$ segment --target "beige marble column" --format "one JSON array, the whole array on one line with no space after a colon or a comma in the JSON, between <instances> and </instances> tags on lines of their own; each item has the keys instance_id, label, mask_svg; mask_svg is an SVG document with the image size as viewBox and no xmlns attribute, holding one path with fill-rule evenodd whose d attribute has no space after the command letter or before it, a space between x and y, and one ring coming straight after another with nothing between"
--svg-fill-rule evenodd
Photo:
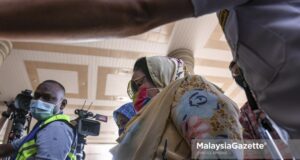
<instances>
[{"instance_id":1,"label":"beige marble column","mask_svg":"<svg viewBox=\"0 0 300 160\"><path fill-rule=\"evenodd\" d=\"M12 47L12 43L8 41L1 40L0 43L0 68L1 66L2 65L4 61L8 56L11 52Z\"/></svg>"}]
</instances>

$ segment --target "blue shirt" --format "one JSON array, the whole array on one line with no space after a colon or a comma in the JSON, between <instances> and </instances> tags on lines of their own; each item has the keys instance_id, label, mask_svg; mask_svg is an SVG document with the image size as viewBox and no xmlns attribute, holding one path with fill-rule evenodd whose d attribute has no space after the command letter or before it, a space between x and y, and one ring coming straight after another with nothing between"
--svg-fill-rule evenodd
<instances>
[{"instance_id":1,"label":"blue shirt","mask_svg":"<svg viewBox=\"0 0 300 160\"><path fill-rule=\"evenodd\" d=\"M51 123L44 128L38 132L36 139L37 149L37 153L34 158L38 159L57 160L62 160L66 159L67 156L71 149L71 148L73 141L75 135L73 129L64 122L58 121L56 121ZM11 143L17 153L17 149L22 146L20 146L25 137L22 138Z\"/></svg>"}]
</instances>

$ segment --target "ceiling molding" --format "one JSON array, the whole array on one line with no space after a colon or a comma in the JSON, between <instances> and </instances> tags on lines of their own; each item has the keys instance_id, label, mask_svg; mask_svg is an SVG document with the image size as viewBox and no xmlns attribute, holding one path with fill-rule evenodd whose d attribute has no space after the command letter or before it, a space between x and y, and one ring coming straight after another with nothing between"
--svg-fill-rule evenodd
<instances>
[{"instance_id":1,"label":"ceiling molding","mask_svg":"<svg viewBox=\"0 0 300 160\"><path fill-rule=\"evenodd\" d=\"M157 55L154 52L153 55L149 54L150 53L133 52L118 50L112 50L96 48L91 47L75 46L62 45L56 44L36 43L18 42L14 42L13 45L14 45L14 49L26 50L35 51L48 52L52 52L66 54L78 55L91 56L107 57L112 58L119 58L135 60L141 57ZM195 66L206 66L220 68L228 68L229 62L199 58L195 58Z\"/></svg>"},{"instance_id":2,"label":"ceiling molding","mask_svg":"<svg viewBox=\"0 0 300 160\"><path fill-rule=\"evenodd\" d=\"M221 61L217 60L213 60L201 58L195 58L195 66L205 66L219 68L228 68L229 64L229 62Z\"/></svg>"},{"instance_id":3,"label":"ceiling molding","mask_svg":"<svg viewBox=\"0 0 300 160\"><path fill-rule=\"evenodd\" d=\"M68 91L66 91L66 97L69 98L74 98L87 99L88 91L87 87L88 85L88 67L87 65L69 64L53 63L37 61L24 61L24 62L31 85L34 90L41 82L39 79L38 73L38 69L47 69L67 71L72 71L77 72L78 78L78 86L79 92L78 94L74 93L68 93Z\"/></svg>"},{"instance_id":4,"label":"ceiling molding","mask_svg":"<svg viewBox=\"0 0 300 160\"><path fill-rule=\"evenodd\" d=\"M157 53L146 53L131 51L116 50L108 49L102 49L93 47L75 46L68 45L52 44L43 43L21 42L13 42L14 49L25 50L35 51L50 52L61 53L65 54L78 55L90 56L111 57L115 58L134 59L134 60L139 58L151 55L157 55Z\"/></svg>"},{"instance_id":5,"label":"ceiling molding","mask_svg":"<svg viewBox=\"0 0 300 160\"><path fill-rule=\"evenodd\" d=\"M105 67L100 66L98 67L97 80L97 88L96 99L99 100L118 100L118 97L116 96L109 96L105 95L105 90L107 83L107 76L110 74L120 74L118 73L126 74L132 74L132 69L123 69L125 68L119 69L121 68ZM124 73L124 71L128 71L126 72Z\"/></svg>"},{"instance_id":6,"label":"ceiling molding","mask_svg":"<svg viewBox=\"0 0 300 160\"><path fill-rule=\"evenodd\" d=\"M117 70L118 69L107 67L98 67L97 82L97 90L96 99L107 100L113 100L116 98L113 96L109 96L105 95L105 90L107 82L107 76L108 74L112 74L116 72Z\"/></svg>"},{"instance_id":7,"label":"ceiling molding","mask_svg":"<svg viewBox=\"0 0 300 160\"><path fill-rule=\"evenodd\" d=\"M212 33L204 46L204 48L217 49L223 50L230 51L230 49L227 43L227 42L221 40L221 39L224 34L222 28L219 26L221 25L217 25L213 32Z\"/></svg>"}]
</instances>

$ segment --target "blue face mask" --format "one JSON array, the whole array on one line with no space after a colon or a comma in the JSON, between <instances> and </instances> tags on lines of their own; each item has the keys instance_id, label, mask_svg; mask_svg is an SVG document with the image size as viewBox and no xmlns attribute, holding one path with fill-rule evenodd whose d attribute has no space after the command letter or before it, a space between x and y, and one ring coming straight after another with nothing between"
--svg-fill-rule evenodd
<instances>
[{"instance_id":1,"label":"blue face mask","mask_svg":"<svg viewBox=\"0 0 300 160\"><path fill-rule=\"evenodd\" d=\"M30 111L33 117L39 121L42 121L54 115L54 112L55 104L53 104L41 101L42 100L31 100L30 109Z\"/></svg>"}]
</instances>

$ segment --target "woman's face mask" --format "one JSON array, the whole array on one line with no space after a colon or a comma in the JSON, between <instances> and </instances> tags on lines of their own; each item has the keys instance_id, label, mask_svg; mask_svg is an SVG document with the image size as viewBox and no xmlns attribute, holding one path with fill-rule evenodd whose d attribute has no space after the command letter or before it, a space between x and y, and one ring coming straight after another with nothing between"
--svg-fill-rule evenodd
<instances>
[{"instance_id":1,"label":"woman's face mask","mask_svg":"<svg viewBox=\"0 0 300 160\"><path fill-rule=\"evenodd\" d=\"M128 85L127 92L129 96L133 101L134 107L137 112L150 101L150 99L156 95L159 91L146 77L144 73L138 70L136 71L134 71L134 76L133 74L132 80L130 80Z\"/></svg>"},{"instance_id":2,"label":"woman's face mask","mask_svg":"<svg viewBox=\"0 0 300 160\"><path fill-rule=\"evenodd\" d=\"M56 105L54 104L48 103L41 100L31 100L30 109L30 111L33 117L39 121L42 121L54 115L54 110Z\"/></svg>"},{"instance_id":3,"label":"woman's face mask","mask_svg":"<svg viewBox=\"0 0 300 160\"><path fill-rule=\"evenodd\" d=\"M143 85L139 88L138 92L135 93L133 97L133 101L134 107L137 112L139 111L151 100L152 96L148 95L153 91L158 92L158 89L156 88L149 88L144 85Z\"/></svg>"}]
</instances>

